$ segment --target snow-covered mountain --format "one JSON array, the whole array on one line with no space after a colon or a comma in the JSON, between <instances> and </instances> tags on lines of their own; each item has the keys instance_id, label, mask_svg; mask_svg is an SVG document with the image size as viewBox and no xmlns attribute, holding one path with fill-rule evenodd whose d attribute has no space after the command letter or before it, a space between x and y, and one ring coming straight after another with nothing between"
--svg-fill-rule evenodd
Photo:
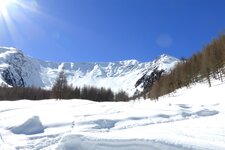
<instances>
[{"instance_id":1,"label":"snow-covered mountain","mask_svg":"<svg viewBox=\"0 0 225 150\"><path fill-rule=\"evenodd\" d=\"M129 60L114 62L82 62L84 63L64 62L60 63L54 62L44 61L29 57L24 55L22 51L15 48L4 47L0 47L0 83L7 85L16 86L32 86L44 88L51 88L54 83L57 76L63 67L67 76L68 82L74 86L80 86L89 85L99 87L110 87L112 90L117 91L121 89L126 91L132 95L137 89L141 90L145 81L141 82L138 87L135 87L136 82L144 76L150 75L154 69L169 71L179 60L173 57L164 54L157 58L151 62L139 62L136 60Z\"/></svg>"}]
</instances>

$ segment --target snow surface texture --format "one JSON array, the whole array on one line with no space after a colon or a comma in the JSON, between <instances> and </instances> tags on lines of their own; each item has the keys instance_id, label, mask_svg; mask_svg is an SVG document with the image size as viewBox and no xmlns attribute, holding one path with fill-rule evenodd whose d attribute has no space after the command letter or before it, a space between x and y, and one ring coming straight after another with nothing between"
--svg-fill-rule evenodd
<instances>
[{"instance_id":1,"label":"snow surface texture","mask_svg":"<svg viewBox=\"0 0 225 150\"><path fill-rule=\"evenodd\" d=\"M122 89L122 90L127 91L131 96L138 88L141 92L141 85L135 89L136 82L145 74L150 74L155 68L162 69L169 71L179 60L175 58L167 55L162 55L158 58L152 62L147 62L141 63L136 60L128 60L116 62L98 63L93 62L77 63L58 63L38 60L24 55L20 50L13 48L0 47L0 83L4 83L4 84L11 83L11 85L23 86L32 86L46 88L48 89L52 87L59 72L64 68L68 79L68 83L74 86L78 86L83 87L84 85L110 88L116 92ZM6 83L6 78L8 82Z\"/></svg>"},{"instance_id":2,"label":"snow surface texture","mask_svg":"<svg viewBox=\"0 0 225 150\"><path fill-rule=\"evenodd\" d=\"M24 124L14 127L10 129L13 133L18 134L32 135L33 134L43 133L44 131L44 127L42 125L38 116L35 116L27 120Z\"/></svg>"},{"instance_id":3,"label":"snow surface texture","mask_svg":"<svg viewBox=\"0 0 225 150\"><path fill-rule=\"evenodd\" d=\"M225 148L225 99L225 83L221 84L214 81L211 88L205 83L194 85L189 88L183 88L170 95L160 98L158 102L147 100L143 100L127 102L109 102L99 103L86 100L72 100L58 101L54 100L32 101L25 100L12 102L4 101L0 102L0 149L6 150L10 149L33 150L45 149L46 150L52 149L63 150L159 150L163 149L170 150L224 150Z\"/></svg>"}]
</instances>

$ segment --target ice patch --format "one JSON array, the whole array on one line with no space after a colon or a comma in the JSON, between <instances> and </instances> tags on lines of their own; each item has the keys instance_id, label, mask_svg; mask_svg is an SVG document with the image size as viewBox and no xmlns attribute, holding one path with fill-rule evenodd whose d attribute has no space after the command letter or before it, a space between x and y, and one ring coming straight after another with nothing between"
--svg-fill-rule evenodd
<instances>
[{"instance_id":1,"label":"ice patch","mask_svg":"<svg viewBox=\"0 0 225 150\"><path fill-rule=\"evenodd\" d=\"M41 122L39 117L37 116L33 116L33 117L29 119L21 125L14 127L13 126L10 130L15 134L22 134L29 135L42 133L44 132L44 128Z\"/></svg>"}]
</instances>

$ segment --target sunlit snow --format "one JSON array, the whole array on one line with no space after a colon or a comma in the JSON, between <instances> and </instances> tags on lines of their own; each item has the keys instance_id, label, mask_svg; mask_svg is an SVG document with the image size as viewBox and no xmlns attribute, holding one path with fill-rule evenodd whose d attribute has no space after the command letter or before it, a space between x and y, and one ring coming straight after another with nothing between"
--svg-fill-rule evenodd
<instances>
[{"instance_id":1,"label":"sunlit snow","mask_svg":"<svg viewBox=\"0 0 225 150\"><path fill-rule=\"evenodd\" d=\"M21 51L15 48L0 47L0 71L8 70L12 73L14 78L16 82L19 82L21 78L23 79L25 86L29 86L40 87L48 89L52 87L55 82L55 80L62 68L64 68L67 78L69 85L83 87L84 85L89 86L101 87L110 88L115 92L122 90L126 91L132 96L136 90L135 85L140 78L147 73L151 74L153 70L157 67L164 70L169 71L179 60L171 56L166 55L162 55L157 59L151 62L139 62L136 60L127 60L115 62L63 62L54 62L44 61L33 58L27 56ZM0 85L2 82L2 76L0 76ZM140 86L136 89L142 89Z\"/></svg>"},{"instance_id":2,"label":"sunlit snow","mask_svg":"<svg viewBox=\"0 0 225 150\"><path fill-rule=\"evenodd\" d=\"M0 102L0 149L44 149L73 150L142 150L169 149L173 150L180 149L221 150L225 149L225 100L224 102L225 94L225 84L214 81L213 85L210 89L206 83L194 85L189 88L183 88L172 94L159 99L157 102L148 100L139 100L128 102L109 102L99 103L86 100L66 100L58 101L54 100L32 101L25 100L12 102L6 101Z\"/></svg>"}]
</instances>

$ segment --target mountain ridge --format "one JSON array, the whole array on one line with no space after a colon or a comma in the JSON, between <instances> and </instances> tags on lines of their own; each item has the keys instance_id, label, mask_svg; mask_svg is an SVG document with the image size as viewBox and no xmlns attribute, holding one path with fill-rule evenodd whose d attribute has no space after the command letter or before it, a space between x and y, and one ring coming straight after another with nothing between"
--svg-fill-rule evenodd
<instances>
[{"instance_id":1,"label":"mountain ridge","mask_svg":"<svg viewBox=\"0 0 225 150\"><path fill-rule=\"evenodd\" d=\"M164 54L160 56L156 59L152 61L148 62L140 62L134 59L128 60L109 62L59 62L45 61L28 56L24 55L22 51L12 47L0 47L0 82L6 85L15 86L30 86L39 87L47 89L50 89L54 83L57 76L63 67L68 80L68 83L74 86L90 86L103 87L110 88L115 91L124 90L128 92L131 96L136 90L142 90L141 86L135 88L136 83L143 75L150 74L156 68L165 70L166 72L170 70L179 60L177 58Z\"/></svg>"}]
</instances>

